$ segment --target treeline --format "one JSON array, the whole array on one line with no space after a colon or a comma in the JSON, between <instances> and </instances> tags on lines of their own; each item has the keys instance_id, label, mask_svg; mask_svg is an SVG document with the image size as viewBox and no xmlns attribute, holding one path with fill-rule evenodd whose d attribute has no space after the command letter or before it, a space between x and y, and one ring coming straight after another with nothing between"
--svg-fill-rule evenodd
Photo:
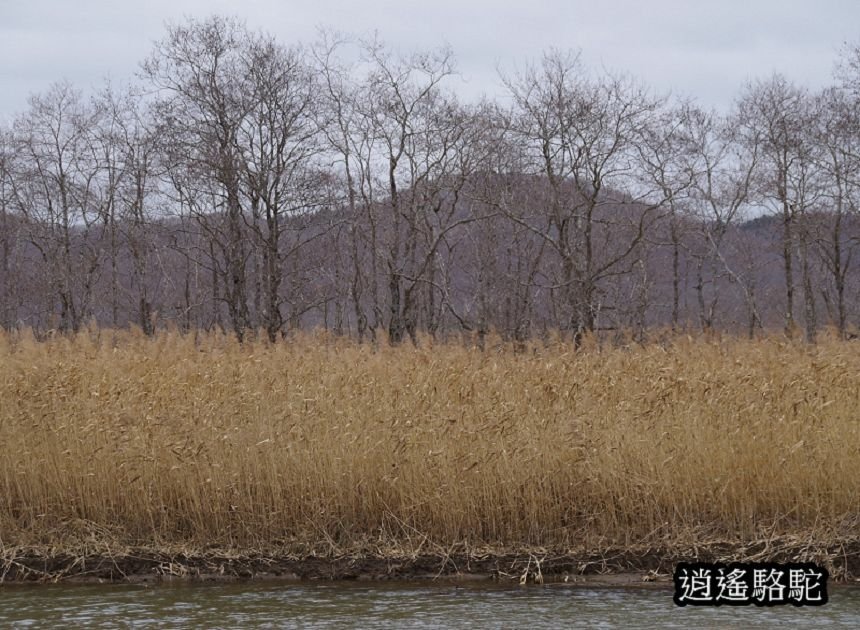
<instances>
[{"instance_id":1,"label":"treeline","mask_svg":"<svg viewBox=\"0 0 860 630\"><path fill-rule=\"evenodd\" d=\"M229 330L241 339L262 333L274 340L296 329L317 326L365 339L384 332L391 342L467 331L481 338L491 330L518 342L553 329L577 341L590 331L623 330L642 335L653 328L733 330L751 335L769 326L812 340L826 324L848 337L860 322L858 179L860 152L860 49L845 47L833 86L814 93L777 74L742 87L730 112L710 112L691 102L658 96L632 77L587 71L577 55L554 51L501 77L507 95L497 101L462 102L451 89L456 67L449 49L399 55L379 43L324 34L311 46L287 46L234 20L216 17L169 26L129 88L106 87L88 96L64 82L31 97L28 108L0 133L0 326L73 332L93 320L108 326L136 325L149 335L162 326Z\"/></svg>"}]
</instances>

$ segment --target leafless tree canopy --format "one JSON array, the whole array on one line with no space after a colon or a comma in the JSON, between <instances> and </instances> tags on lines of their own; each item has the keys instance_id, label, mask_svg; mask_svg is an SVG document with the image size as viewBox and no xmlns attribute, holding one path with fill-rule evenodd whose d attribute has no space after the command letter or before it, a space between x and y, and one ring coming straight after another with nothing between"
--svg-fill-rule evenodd
<instances>
[{"instance_id":1,"label":"leafless tree canopy","mask_svg":"<svg viewBox=\"0 0 860 630\"><path fill-rule=\"evenodd\" d=\"M588 332L626 331L641 337L654 328L740 331L751 336L768 326L813 340L824 325L848 338L860 324L860 180L860 46L844 48L832 86L814 93L776 74L740 87L732 110L723 114L654 93L634 78L590 70L577 53L552 50L499 76L508 96L496 102L463 103L451 88L457 62L448 48L399 55L381 43L324 32L309 46L288 46L233 19L214 17L171 25L143 63L135 85L85 94L64 81L31 98L27 109L0 133L0 326L75 331L92 321L113 327L138 325L147 335L168 324L185 330L220 328L241 339L263 334L272 341L301 328L320 327L369 340L384 332L390 342L469 332L481 343L491 330L517 342L553 331L579 343Z\"/></svg>"}]
</instances>

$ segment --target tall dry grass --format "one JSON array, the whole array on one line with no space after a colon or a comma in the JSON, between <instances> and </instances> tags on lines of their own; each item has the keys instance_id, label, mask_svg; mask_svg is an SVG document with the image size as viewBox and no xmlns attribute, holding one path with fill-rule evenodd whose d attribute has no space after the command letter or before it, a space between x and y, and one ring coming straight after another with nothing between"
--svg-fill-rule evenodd
<instances>
[{"instance_id":1,"label":"tall dry grass","mask_svg":"<svg viewBox=\"0 0 860 630\"><path fill-rule=\"evenodd\" d=\"M684 537L745 539L801 532L835 540L856 531L860 509L860 346L827 340L813 348L777 340L711 342L677 337L670 344L580 351L559 343L517 353L500 346L485 352L460 345L378 348L319 337L305 337L279 344L238 343L217 334L195 338L164 332L152 340L129 334L89 331L76 337L37 342L28 333L0 336L0 545L42 545L54 548L107 541L129 545L211 545L236 549L311 548L349 549L391 545L429 551L460 543L510 549L540 546L558 548L669 541Z\"/></svg>"}]
</instances>

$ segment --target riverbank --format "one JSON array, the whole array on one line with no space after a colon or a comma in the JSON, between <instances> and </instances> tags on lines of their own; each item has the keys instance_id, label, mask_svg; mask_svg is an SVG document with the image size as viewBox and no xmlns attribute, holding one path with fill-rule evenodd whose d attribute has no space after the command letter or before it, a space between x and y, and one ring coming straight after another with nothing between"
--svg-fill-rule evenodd
<instances>
[{"instance_id":1,"label":"riverbank","mask_svg":"<svg viewBox=\"0 0 860 630\"><path fill-rule=\"evenodd\" d=\"M31 549L6 550L0 557L0 584L39 582L156 583L170 581L212 582L237 580L414 581L438 580L455 581L490 580L502 583L539 584L562 583L596 586L631 586L644 587L669 583L675 566L680 562L812 562L828 569L832 582L838 584L860 584L860 540L829 547L811 547L796 540L771 540L748 544L713 543L691 549L611 548L596 552L550 552L543 549L510 553L476 550L453 549L447 554L378 555L359 553L326 556L227 552L221 550L195 551L169 551L141 548L112 553L95 551L75 554Z\"/></svg>"},{"instance_id":2,"label":"riverbank","mask_svg":"<svg viewBox=\"0 0 860 630\"><path fill-rule=\"evenodd\" d=\"M484 351L456 343L374 347L326 337L303 337L276 344L236 342L228 336L161 333L152 339L128 333L95 330L41 342L24 333L0 335L0 544L6 579L49 579L72 576L260 575L265 566L280 565L275 574L325 579L470 573L519 580L539 563L541 576L636 571L669 573L675 560L716 558L828 562L833 578L857 576L855 553L860 520L860 344L827 339L813 347L780 339L721 341L675 337L645 346L536 342L524 352L494 341Z\"/></svg>"}]
</instances>

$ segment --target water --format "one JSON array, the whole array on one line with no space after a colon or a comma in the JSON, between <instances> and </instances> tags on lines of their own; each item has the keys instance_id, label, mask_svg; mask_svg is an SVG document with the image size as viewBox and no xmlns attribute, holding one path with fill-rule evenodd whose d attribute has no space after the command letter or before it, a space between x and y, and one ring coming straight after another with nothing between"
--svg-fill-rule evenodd
<instances>
[{"instance_id":1,"label":"water","mask_svg":"<svg viewBox=\"0 0 860 630\"><path fill-rule=\"evenodd\" d=\"M305 583L258 582L254 583L157 585L49 585L0 587L0 627L177 628L351 628L552 628L567 627L598 628L640 628L813 627L860 627L860 588L830 588L830 602L822 608L779 607L767 609L754 607L707 609L674 607L670 588L597 588L563 585L512 587L477 584Z\"/></svg>"}]
</instances>

